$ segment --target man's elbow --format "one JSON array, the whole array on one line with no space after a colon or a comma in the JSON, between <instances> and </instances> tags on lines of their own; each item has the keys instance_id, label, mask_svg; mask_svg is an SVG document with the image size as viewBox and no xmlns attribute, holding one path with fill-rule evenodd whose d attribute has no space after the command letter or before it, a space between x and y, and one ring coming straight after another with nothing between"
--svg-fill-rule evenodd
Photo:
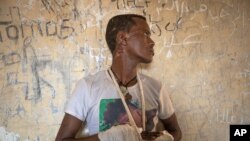
<instances>
[{"instance_id":1,"label":"man's elbow","mask_svg":"<svg viewBox=\"0 0 250 141\"><path fill-rule=\"evenodd\" d=\"M179 130L177 130L175 136L174 137L174 141L180 141L182 137L182 132L179 128Z\"/></svg>"}]
</instances>

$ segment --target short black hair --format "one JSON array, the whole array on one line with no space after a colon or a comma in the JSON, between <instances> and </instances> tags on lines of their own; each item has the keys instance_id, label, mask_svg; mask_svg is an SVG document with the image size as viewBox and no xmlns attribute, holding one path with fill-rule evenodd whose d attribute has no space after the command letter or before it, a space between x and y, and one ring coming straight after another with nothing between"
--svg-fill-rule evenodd
<instances>
[{"instance_id":1,"label":"short black hair","mask_svg":"<svg viewBox=\"0 0 250 141\"><path fill-rule=\"evenodd\" d=\"M133 18L138 18L142 19L146 21L146 18L143 16L135 14L125 14L121 15L117 15L111 18L108 23L106 30L106 34L105 36L107 44L112 54L115 49L116 42L116 38L118 31L122 31L129 32L129 31L132 27L132 26L136 24L136 23Z\"/></svg>"}]
</instances>

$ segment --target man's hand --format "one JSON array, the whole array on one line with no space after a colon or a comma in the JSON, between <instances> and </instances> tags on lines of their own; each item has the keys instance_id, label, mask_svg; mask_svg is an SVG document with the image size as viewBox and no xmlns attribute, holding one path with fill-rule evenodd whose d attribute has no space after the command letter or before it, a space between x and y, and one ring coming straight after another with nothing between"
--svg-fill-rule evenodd
<instances>
[{"instance_id":1,"label":"man's hand","mask_svg":"<svg viewBox=\"0 0 250 141\"><path fill-rule=\"evenodd\" d=\"M158 137L164 134L161 132L154 132L142 131L141 134L142 139L145 140L153 141L154 140Z\"/></svg>"},{"instance_id":2,"label":"man's hand","mask_svg":"<svg viewBox=\"0 0 250 141\"><path fill-rule=\"evenodd\" d=\"M172 141L174 140L173 136L166 131L158 132L153 132L143 131L141 134L142 139L146 141Z\"/></svg>"}]
</instances>

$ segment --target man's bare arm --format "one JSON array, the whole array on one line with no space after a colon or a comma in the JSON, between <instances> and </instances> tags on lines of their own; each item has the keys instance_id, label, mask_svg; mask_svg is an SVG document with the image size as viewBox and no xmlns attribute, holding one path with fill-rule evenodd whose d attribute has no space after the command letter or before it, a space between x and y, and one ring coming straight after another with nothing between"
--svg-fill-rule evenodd
<instances>
[{"instance_id":1,"label":"man's bare arm","mask_svg":"<svg viewBox=\"0 0 250 141\"><path fill-rule=\"evenodd\" d=\"M173 114L173 115L166 119L163 119L162 121L166 130L174 137L174 141L180 141L181 137L182 137L182 133L180 128L175 114Z\"/></svg>"},{"instance_id":2,"label":"man's bare arm","mask_svg":"<svg viewBox=\"0 0 250 141\"><path fill-rule=\"evenodd\" d=\"M66 113L64 117L61 125L56 137L56 140L54 141L99 141L98 135L88 136L90 137L80 138L76 139L75 137L82 124L82 121L73 116Z\"/></svg>"}]
</instances>

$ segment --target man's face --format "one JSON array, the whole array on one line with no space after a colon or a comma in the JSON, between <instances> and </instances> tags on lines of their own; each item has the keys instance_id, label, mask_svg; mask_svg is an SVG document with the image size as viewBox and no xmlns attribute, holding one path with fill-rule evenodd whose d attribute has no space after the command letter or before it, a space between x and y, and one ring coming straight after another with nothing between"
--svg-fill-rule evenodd
<instances>
[{"instance_id":1,"label":"man's face","mask_svg":"<svg viewBox=\"0 0 250 141\"><path fill-rule=\"evenodd\" d=\"M154 42L150 37L151 34L150 31L149 27L145 20L138 18L134 18L135 22L136 20L136 25L133 26L130 30L126 37L127 39L127 52L130 58L135 59L139 62L142 63L151 63L154 55L154 51L153 46L154 48Z\"/></svg>"}]
</instances>

